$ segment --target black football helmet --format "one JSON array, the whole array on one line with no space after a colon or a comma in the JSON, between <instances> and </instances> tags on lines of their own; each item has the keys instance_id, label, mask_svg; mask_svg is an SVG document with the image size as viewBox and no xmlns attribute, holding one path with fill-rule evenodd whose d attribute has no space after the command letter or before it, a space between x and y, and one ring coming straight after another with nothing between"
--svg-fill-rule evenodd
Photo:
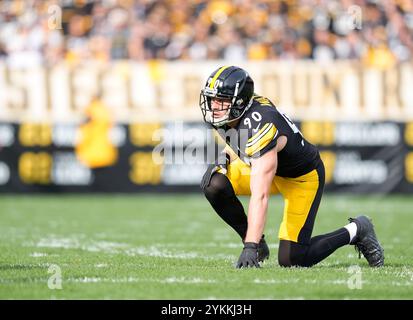
<instances>
[{"instance_id":1,"label":"black football helmet","mask_svg":"<svg viewBox=\"0 0 413 320\"><path fill-rule=\"evenodd\" d=\"M237 119L241 118L246 111L252 105L252 98L254 91L254 82L247 72L241 68L234 66L223 66L213 72L209 77L203 89L201 90L199 103L205 122L209 123L215 127L219 127ZM230 106L227 108L222 108L222 110L227 110L226 114L222 117L214 119L211 104L211 98L225 99L230 101Z\"/></svg>"}]
</instances>

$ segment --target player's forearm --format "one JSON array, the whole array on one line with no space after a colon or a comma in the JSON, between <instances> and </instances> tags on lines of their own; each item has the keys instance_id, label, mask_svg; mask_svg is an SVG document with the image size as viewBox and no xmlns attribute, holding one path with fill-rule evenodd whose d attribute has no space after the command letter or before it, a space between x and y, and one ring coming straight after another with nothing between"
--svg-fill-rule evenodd
<instances>
[{"instance_id":1,"label":"player's forearm","mask_svg":"<svg viewBox=\"0 0 413 320\"><path fill-rule=\"evenodd\" d=\"M250 183L251 195L248 213L248 227L245 241L259 243L259 242L264 231L265 224L268 205L268 201L270 194L271 184L275 174L277 166L277 158L276 149L275 149L268 152L262 157L253 161L252 163L251 178Z\"/></svg>"},{"instance_id":2,"label":"player's forearm","mask_svg":"<svg viewBox=\"0 0 413 320\"><path fill-rule=\"evenodd\" d=\"M248 225L247 234L244 242L250 242L259 243L260 240L264 231L266 220L267 211L268 205L268 199L270 195L263 193L258 195L252 195L250 199L249 205L248 216Z\"/></svg>"}]
</instances>

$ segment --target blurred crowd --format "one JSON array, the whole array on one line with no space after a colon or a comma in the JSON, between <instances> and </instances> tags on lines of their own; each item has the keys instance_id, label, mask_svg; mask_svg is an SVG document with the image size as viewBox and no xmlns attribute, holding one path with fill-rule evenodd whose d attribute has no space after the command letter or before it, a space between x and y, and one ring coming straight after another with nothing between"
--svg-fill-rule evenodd
<instances>
[{"instance_id":1,"label":"blurred crowd","mask_svg":"<svg viewBox=\"0 0 413 320\"><path fill-rule=\"evenodd\" d=\"M368 64L385 67L401 61L413 61L413 0L407 0L336 0L286 0L282 1L266 0L213 0L209 1L197 0L31 0L1 0L0 5L0 59L16 67L43 64L52 65L64 60L73 63L90 60L101 61L128 59L139 61L154 59L183 60L223 59L234 61L276 59L312 59L322 61L338 59L357 59Z\"/></svg>"}]
</instances>

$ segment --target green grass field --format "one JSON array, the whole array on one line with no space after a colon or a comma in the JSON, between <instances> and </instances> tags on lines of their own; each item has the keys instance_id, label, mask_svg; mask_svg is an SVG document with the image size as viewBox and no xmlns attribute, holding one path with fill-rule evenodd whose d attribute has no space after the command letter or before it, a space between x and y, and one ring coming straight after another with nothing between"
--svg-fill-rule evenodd
<instances>
[{"instance_id":1,"label":"green grass field","mask_svg":"<svg viewBox=\"0 0 413 320\"><path fill-rule=\"evenodd\" d=\"M242 249L239 238L211 209L208 202L200 195L112 195L40 196L0 196L0 299L413 299L413 197L391 196L325 196L318 214L314 235L331 231L346 224L348 217L364 213L372 217L379 238L385 250L386 266L379 269L369 268L364 258L360 259L352 246L341 248L323 262L310 269L302 268L283 269L277 265L278 232L283 204L279 196L271 200L265 238L270 243L271 255L261 269L236 270L233 266ZM62 288L53 290L48 287L49 278L56 274L47 272L50 265L57 265L61 269ZM350 289L348 283L352 266L361 266L361 289Z\"/></svg>"}]
</instances>

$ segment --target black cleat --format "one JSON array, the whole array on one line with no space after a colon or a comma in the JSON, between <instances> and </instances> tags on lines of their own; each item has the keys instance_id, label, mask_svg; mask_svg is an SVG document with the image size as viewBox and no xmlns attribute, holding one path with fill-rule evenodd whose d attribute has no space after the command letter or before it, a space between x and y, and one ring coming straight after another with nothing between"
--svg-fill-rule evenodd
<instances>
[{"instance_id":1,"label":"black cleat","mask_svg":"<svg viewBox=\"0 0 413 320\"><path fill-rule=\"evenodd\" d=\"M269 257L270 253L269 248L264 238L264 235L263 235L259 243L258 250L258 260L259 262L263 262L265 259L269 259Z\"/></svg>"},{"instance_id":2,"label":"black cleat","mask_svg":"<svg viewBox=\"0 0 413 320\"><path fill-rule=\"evenodd\" d=\"M357 227L357 233L354 239L350 244L354 245L359 254L359 258L361 257L360 252L365 257L371 267L380 267L384 265L384 251L379 242L376 236L373 225L370 218L363 215L356 218L349 218L349 221L356 223Z\"/></svg>"}]
</instances>

